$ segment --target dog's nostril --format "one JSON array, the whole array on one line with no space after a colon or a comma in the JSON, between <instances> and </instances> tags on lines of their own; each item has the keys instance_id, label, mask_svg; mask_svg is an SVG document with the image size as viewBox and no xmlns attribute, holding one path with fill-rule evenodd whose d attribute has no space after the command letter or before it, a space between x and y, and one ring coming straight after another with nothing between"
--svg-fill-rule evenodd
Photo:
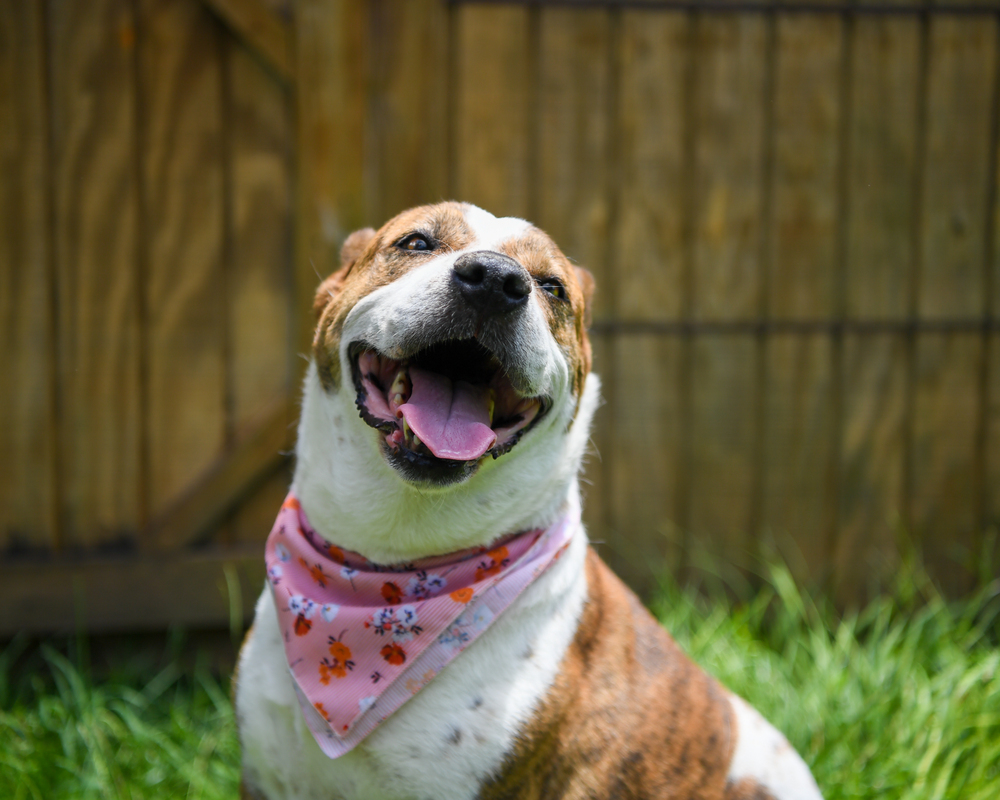
<instances>
[{"instance_id":1,"label":"dog's nostril","mask_svg":"<svg viewBox=\"0 0 1000 800\"><path fill-rule=\"evenodd\" d=\"M512 300L517 301L527 297L531 290L531 282L527 275L522 271L508 276L504 282L503 287L504 294Z\"/></svg>"},{"instance_id":2,"label":"dog's nostril","mask_svg":"<svg viewBox=\"0 0 1000 800\"><path fill-rule=\"evenodd\" d=\"M486 271L484 265L477 261L473 260L461 260L455 264L454 271L457 277L463 282L472 286L482 284L486 275Z\"/></svg>"}]
</instances>

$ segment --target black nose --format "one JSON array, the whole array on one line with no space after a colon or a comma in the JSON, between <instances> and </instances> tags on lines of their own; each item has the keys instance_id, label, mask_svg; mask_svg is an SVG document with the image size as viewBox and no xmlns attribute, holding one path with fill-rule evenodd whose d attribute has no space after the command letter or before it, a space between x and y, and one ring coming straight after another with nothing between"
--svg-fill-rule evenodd
<instances>
[{"instance_id":1,"label":"black nose","mask_svg":"<svg viewBox=\"0 0 1000 800\"><path fill-rule=\"evenodd\" d=\"M490 251L477 251L460 256L454 264L452 278L464 299L483 314L500 314L508 312L526 303L532 287L530 275L520 264L505 255Z\"/></svg>"}]
</instances>

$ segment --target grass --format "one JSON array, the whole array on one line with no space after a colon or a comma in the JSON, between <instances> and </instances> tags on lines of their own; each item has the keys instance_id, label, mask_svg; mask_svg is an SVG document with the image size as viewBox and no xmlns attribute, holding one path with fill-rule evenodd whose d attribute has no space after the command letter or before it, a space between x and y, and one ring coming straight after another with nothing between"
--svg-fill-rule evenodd
<instances>
[{"instance_id":1,"label":"grass","mask_svg":"<svg viewBox=\"0 0 1000 800\"><path fill-rule=\"evenodd\" d=\"M653 609L695 659L784 730L810 765L827 799L865 797L990 799L1000 798L1000 603L995 582L964 603L946 604L913 565L902 571L894 591L855 614L841 616L797 588L785 567L773 567L764 589L742 604L721 591L701 593L666 583ZM173 658L153 676L141 659L123 658L120 668L98 680L91 678L84 646L72 643L31 645L16 639L0 657L0 798L234 798L237 790L239 753L225 678L214 678L204 663L183 667Z\"/></svg>"}]
</instances>

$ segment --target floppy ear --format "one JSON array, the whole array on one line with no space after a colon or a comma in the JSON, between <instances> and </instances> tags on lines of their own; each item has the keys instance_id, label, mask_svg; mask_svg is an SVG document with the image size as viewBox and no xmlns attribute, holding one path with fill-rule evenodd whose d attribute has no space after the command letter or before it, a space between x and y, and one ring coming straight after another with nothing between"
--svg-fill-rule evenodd
<instances>
[{"instance_id":1,"label":"floppy ear","mask_svg":"<svg viewBox=\"0 0 1000 800\"><path fill-rule=\"evenodd\" d=\"M583 293L585 306L584 311L584 327L589 328L591 323L592 317L593 297L596 284L592 274L586 269L582 267L574 265L575 274Z\"/></svg>"},{"instance_id":2,"label":"floppy ear","mask_svg":"<svg viewBox=\"0 0 1000 800\"><path fill-rule=\"evenodd\" d=\"M339 269L322 282L317 290L313 308L317 318L321 315L328 302L341 290L344 282L354 264L361 256L377 232L369 227L354 232L347 237L342 246L340 254L341 265Z\"/></svg>"}]
</instances>

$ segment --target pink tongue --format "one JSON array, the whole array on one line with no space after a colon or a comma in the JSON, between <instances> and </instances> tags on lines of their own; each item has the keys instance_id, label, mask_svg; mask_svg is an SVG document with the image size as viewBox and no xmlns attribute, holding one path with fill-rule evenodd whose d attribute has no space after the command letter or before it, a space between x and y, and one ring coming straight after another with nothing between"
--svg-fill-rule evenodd
<instances>
[{"instance_id":1,"label":"pink tongue","mask_svg":"<svg viewBox=\"0 0 1000 800\"><path fill-rule=\"evenodd\" d=\"M436 457L464 461L478 459L494 445L497 436L489 427L489 390L460 381L454 383L445 376L411 367L409 371L412 389L409 400L398 409L411 429Z\"/></svg>"}]
</instances>

